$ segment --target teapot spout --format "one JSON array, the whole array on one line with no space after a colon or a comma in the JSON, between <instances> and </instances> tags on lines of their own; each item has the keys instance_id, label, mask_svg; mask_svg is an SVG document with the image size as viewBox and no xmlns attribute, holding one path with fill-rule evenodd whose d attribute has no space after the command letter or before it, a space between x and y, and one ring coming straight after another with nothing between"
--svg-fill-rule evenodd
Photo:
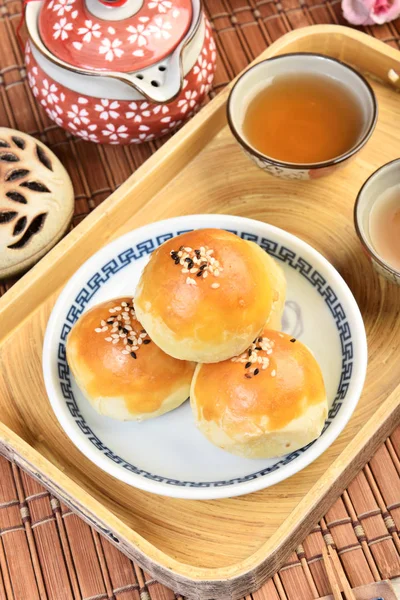
<instances>
[{"instance_id":1,"label":"teapot spout","mask_svg":"<svg viewBox=\"0 0 400 600\"><path fill-rule=\"evenodd\" d=\"M163 104L173 101L180 93L183 85L182 62L180 54L173 54L161 63L142 70L141 72L129 73L121 73L114 76L135 89L148 100L154 103Z\"/></svg>"}]
</instances>

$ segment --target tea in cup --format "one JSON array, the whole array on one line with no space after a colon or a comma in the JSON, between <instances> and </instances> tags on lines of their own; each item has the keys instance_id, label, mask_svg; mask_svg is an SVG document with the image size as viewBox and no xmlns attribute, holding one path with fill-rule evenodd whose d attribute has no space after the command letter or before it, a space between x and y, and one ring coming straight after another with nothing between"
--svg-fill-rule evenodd
<instances>
[{"instance_id":1,"label":"tea in cup","mask_svg":"<svg viewBox=\"0 0 400 600\"><path fill-rule=\"evenodd\" d=\"M343 164L363 147L373 132L377 117L377 106L374 92L364 77L350 67L332 58L317 54L298 53L278 56L261 62L253 66L240 77L232 88L228 101L227 113L230 129L244 150L257 165L271 174L290 179L313 179L330 173Z\"/></svg>"}]
</instances>

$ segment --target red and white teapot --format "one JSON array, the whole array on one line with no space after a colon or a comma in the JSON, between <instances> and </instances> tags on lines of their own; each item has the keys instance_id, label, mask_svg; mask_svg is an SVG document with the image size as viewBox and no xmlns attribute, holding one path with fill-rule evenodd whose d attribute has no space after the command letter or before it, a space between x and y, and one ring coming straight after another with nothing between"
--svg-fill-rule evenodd
<instances>
[{"instance_id":1,"label":"red and white teapot","mask_svg":"<svg viewBox=\"0 0 400 600\"><path fill-rule=\"evenodd\" d=\"M198 109L210 88L215 71L216 53L210 25L201 8L200 0L37 0L26 5L26 24L29 36L26 48L26 63L29 83L34 95L52 120L72 134L93 142L117 144L138 143L151 140L171 132Z\"/></svg>"}]
</instances>

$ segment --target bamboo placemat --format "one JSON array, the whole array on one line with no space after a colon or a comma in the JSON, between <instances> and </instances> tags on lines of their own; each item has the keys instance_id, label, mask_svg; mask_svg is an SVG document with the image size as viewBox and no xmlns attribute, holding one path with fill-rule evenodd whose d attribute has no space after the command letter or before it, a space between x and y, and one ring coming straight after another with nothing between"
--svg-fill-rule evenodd
<instances>
[{"instance_id":1,"label":"bamboo placemat","mask_svg":"<svg viewBox=\"0 0 400 600\"><path fill-rule=\"evenodd\" d=\"M16 466L0 457L0 600L173 600L174 593L153 580ZM309 600L330 594L328 581L322 560L322 546L326 544L335 546L352 587L400 576L400 426L380 449L283 567L261 590L253 595L253 600ZM21 53L15 33L20 17L21 5L19 0L0 0L0 125L13 127L37 136L57 153L71 175L76 193L74 227L157 149L161 142L129 147L99 146L71 138L53 124L36 104L29 90ZM343 23L339 0L203 0L215 31L219 58L218 68L211 96L216 94L240 71L268 45L289 30L316 23ZM366 28L368 33L398 48L400 39L400 19L387 25ZM14 283L0 283L0 296Z\"/></svg>"}]
</instances>

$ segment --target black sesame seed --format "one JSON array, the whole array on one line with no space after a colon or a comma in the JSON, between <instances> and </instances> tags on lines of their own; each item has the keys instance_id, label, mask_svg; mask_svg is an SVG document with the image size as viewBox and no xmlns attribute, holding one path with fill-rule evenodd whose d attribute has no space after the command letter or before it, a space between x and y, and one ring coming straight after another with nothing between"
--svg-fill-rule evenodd
<instances>
[{"instance_id":1,"label":"black sesame seed","mask_svg":"<svg viewBox=\"0 0 400 600\"><path fill-rule=\"evenodd\" d=\"M146 330L143 329L139 332L143 333L147 333Z\"/></svg>"},{"instance_id":2,"label":"black sesame seed","mask_svg":"<svg viewBox=\"0 0 400 600\"><path fill-rule=\"evenodd\" d=\"M174 262L175 262L176 266L177 265L181 262L180 261L179 257L177 257Z\"/></svg>"},{"instance_id":3,"label":"black sesame seed","mask_svg":"<svg viewBox=\"0 0 400 600\"><path fill-rule=\"evenodd\" d=\"M192 260L190 257L188 257L184 259L186 260L185 261L189 263L193 261Z\"/></svg>"},{"instance_id":4,"label":"black sesame seed","mask_svg":"<svg viewBox=\"0 0 400 600\"><path fill-rule=\"evenodd\" d=\"M251 377L251 375L247 373L245 375L246 378L250 379Z\"/></svg>"},{"instance_id":5,"label":"black sesame seed","mask_svg":"<svg viewBox=\"0 0 400 600\"><path fill-rule=\"evenodd\" d=\"M136 353L132 351L130 354L132 358L136 359L137 357Z\"/></svg>"},{"instance_id":6,"label":"black sesame seed","mask_svg":"<svg viewBox=\"0 0 400 600\"><path fill-rule=\"evenodd\" d=\"M264 337L259 337L258 340L258 342L262 342L263 338Z\"/></svg>"},{"instance_id":7,"label":"black sesame seed","mask_svg":"<svg viewBox=\"0 0 400 600\"><path fill-rule=\"evenodd\" d=\"M259 370L257 367L254 371L254 374L255 376L259 374Z\"/></svg>"},{"instance_id":8,"label":"black sesame seed","mask_svg":"<svg viewBox=\"0 0 400 600\"><path fill-rule=\"evenodd\" d=\"M249 368L252 364L250 361L245 364L245 369Z\"/></svg>"},{"instance_id":9,"label":"black sesame seed","mask_svg":"<svg viewBox=\"0 0 400 600\"><path fill-rule=\"evenodd\" d=\"M127 341L127 342L129 345L133 345L133 340L132 340L128 338Z\"/></svg>"},{"instance_id":10,"label":"black sesame seed","mask_svg":"<svg viewBox=\"0 0 400 600\"><path fill-rule=\"evenodd\" d=\"M201 255L200 250L196 249L194 251L197 258L199 259Z\"/></svg>"},{"instance_id":11,"label":"black sesame seed","mask_svg":"<svg viewBox=\"0 0 400 600\"><path fill-rule=\"evenodd\" d=\"M295 338L291 338L293 339L289 339L291 340L289 341L293 343L297 341L296 340Z\"/></svg>"},{"instance_id":12,"label":"black sesame seed","mask_svg":"<svg viewBox=\"0 0 400 600\"><path fill-rule=\"evenodd\" d=\"M207 263L203 263L199 268L201 270L205 269L207 265Z\"/></svg>"},{"instance_id":13,"label":"black sesame seed","mask_svg":"<svg viewBox=\"0 0 400 600\"><path fill-rule=\"evenodd\" d=\"M106 321L108 324L112 324L114 322L114 318L111 318Z\"/></svg>"},{"instance_id":14,"label":"black sesame seed","mask_svg":"<svg viewBox=\"0 0 400 600\"><path fill-rule=\"evenodd\" d=\"M122 328L122 330L124 334L128 334L129 332L126 328Z\"/></svg>"},{"instance_id":15,"label":"black sesame seed","mask_svg":"<svg viewBox=\"0 0 400 600\"><path fill-rule=\"evenodd\" d=\"M150 339L144 339L143 342L144 345L147 345L152 342L151 341Z\"/></svg>"},{"instance_id":16,"label":"black sesame seed","mask_svg":"<svg viewBox=\"0 0 400 600\"><path fill-rule=\"evenodd\" d=\"M259 346L257 346L256 345L255 350L261 351L263 349Z\"/></svg>"},{"instance_id":17,"label":"black sesame seed","mask_svg":"<svg viewBox=\"0 0 400 600\"><path fill-rule=\"evenodd\" d=\"M194 264L191 258L189 263L188 261L188 267L189 269L193 268Z\"/></svg>"},{"instance_id":18,"label":"black sesame seed","mask_svg":"<svg viewBox=\"0 0 400 600\"><path fill-rule=\"evenodd\" d=\"M201 277L203 275L203 271L200 270L196 275L196 277Z\"/></svg>"},{"instance_id":19,"label":"black sesame seed","mask_svg":"<svg viewBox=\"0 0 400 600\"><path fill-rule=\"evenodd\" d=\"M252 354L252 350L250 347L248 350L248 356L250 357Z\"/></svg>"}]
</instances>

